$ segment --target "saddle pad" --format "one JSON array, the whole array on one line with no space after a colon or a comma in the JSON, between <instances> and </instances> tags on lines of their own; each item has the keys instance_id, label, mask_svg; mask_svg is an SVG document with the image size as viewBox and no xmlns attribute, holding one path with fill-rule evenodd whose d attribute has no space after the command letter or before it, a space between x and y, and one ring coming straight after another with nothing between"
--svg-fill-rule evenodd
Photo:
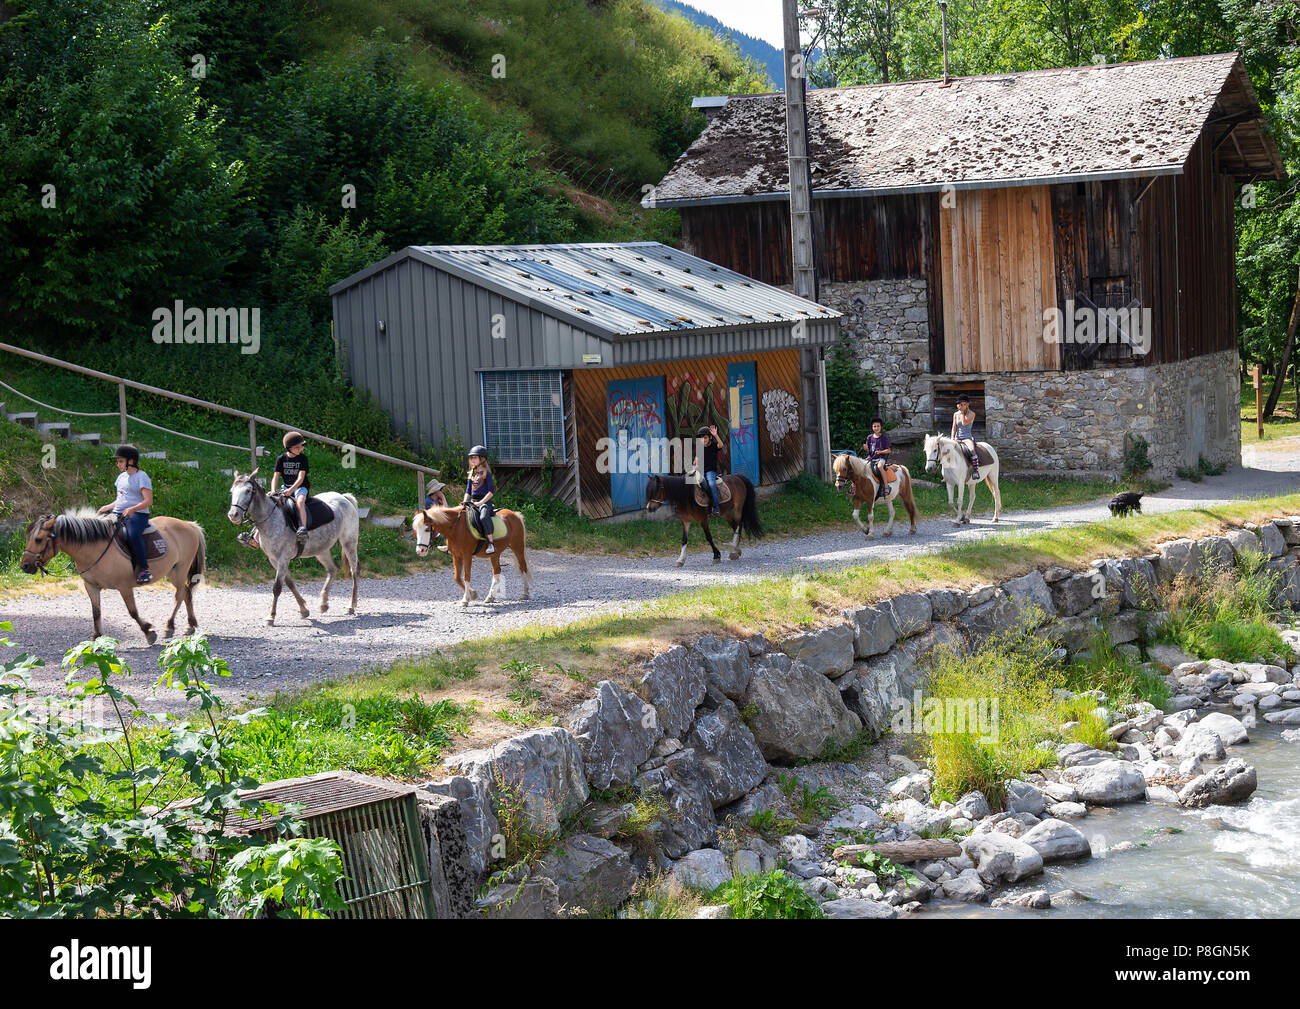
<instances>
[{"instance_id":1,"label":"saddle pad","mask_svg":"<svg viewBox=\"0 0 1300 1009\"><path fill-rule=\"evenodd\" d=\"M993 458L989 450L988 446L983 443L976 443L977 455L981 466L988 466L992 464Z\"/></svg>"},{"instance_id":2,"label":"saddle pad","mask_svg":"<svg viewBox=\"0 0 1300 1009\"><path fill-rule=\"evenodd\" d=\"M151 521L142 532L142 536L146 549L146 561L155 561L165 556L167 552L167 541ZM120 525L114 538L114 544L123 555L131 560L131 553L124 529Z\"/></svg>"},{"instance_id":3,"label":"saddle pad","mask_svg":"<svg viewBox=\"0 0 1300 1009\"><path fill-rule=\"evenodd\" d=\"M508 531L504 521L499 513L494 513L492 517L493 527L492 534L494 538L507 537ZM475 522L469 520L468 524L471 532L475 539L482 540L483 538L478 529Z\"/></svg>"},{"instance_id":4,"label":"saddle pad","mask_svg":"<svg viewBox=\"0 0 1300 1009\"><path fill-rule=\"evenodd\" d=\"M694 498L697 505L703 508L709 508L711 504L707 482L702 479L700 483L695 485ZM719 504L724 505L730 502L732 498L732 493L723 479L718 478L716 485Z\"/></svg>"},{"instance_id":5,"label":"saddle pad","mask_svg":"<svg viewBox=\"0 0 1300 1009\"><path fill-rule=\"evenodd\" d=\"M316 497L308 496L307 503L308 531L334 520L334 511L325 503ZM296 504L291 500L286 500L281 502L280 506L290 527L296 530L298 525L298 515Z\"/></svg>"}]
</instances>

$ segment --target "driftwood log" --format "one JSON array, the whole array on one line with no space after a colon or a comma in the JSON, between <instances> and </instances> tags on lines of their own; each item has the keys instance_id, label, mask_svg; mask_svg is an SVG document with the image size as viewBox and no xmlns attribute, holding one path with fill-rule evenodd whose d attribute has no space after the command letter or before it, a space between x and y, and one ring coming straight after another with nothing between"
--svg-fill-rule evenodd
<instances>
[{"instance_id":1,"label":"driftwood log","mask_svg":"<svg viewBox=\"0 0 1300 1009\"><path fill-rule=\"evenodd\" d=\"M901 864L925 860L929 861L961 855L960 844L948 839L915 839L910 841L846 845L835 848L832 856L836 859L853 857L867 852L871 852Z\"/></svg>"}]
</instances>

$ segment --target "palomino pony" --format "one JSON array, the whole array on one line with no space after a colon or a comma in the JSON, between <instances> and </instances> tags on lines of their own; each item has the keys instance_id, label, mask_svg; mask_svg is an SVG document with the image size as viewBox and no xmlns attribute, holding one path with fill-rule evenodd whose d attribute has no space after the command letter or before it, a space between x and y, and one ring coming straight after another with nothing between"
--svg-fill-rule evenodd
<instances>
[{"instance_id":1,"label":"palomino pony","mask_svg":"<svg viewBox=\"0 0 1300 1009\"><path fill-rule=\"evenodd\" d=\"M700 523L713 554L713 564L720 563L721 555L711 536L709 528L709 505L701 506L695 499L695 488L703 486L707 498L707 487L701 483L693 483L683 476L653 476L648 479L646 494L646 509L652 513L665 503L673 503L682 525L682 547L675 566L680 567L684 564L687 550L689 525L693 522ZM718 477L719 488L725 484L731 495L730 500L721 504L720 512L730 525L734 533L729 554L729 560L738 560L742 554L739 542L742 530L752 537L761 537L763 533L757 513L755 491L749 479L745 476L732 474Z\"/></svg>"},{"instance_id":2,"label":"palomino pony","mask_svg":"<svg viewBox=\"0 0 1300 1009\"><path fill-rule=\"evenodd\" d=\"M343 577L352 577L352 592L347 614L355 614L358 594L358 575L357 554L359 534L359 514L354 495L328 492L315 496L333 511L333 519L309 530L304 543L299 545L295 531L281 509L255 479L258 470L254 469L250 474L242 475L235 471L231 488L231 506L226 516L236 526L250 521L255 525L261 548L276 570L272 601L265 623L273 626L282 586L287 585L297 602L301 617L307 618L310 613L289 572L290 561L300 556L315 557L325 569L327 576L319 597L319 612L328 612L330 587L339 569L332 557L331 550L336 542L340 545Z\"/></svg>"},{"instance_id":3,"label":"palomino pony","mask_svg":"<svg viewBox=\"0 0 1300 1009\"><path fill-rule=\"evenodd\" d=\"M132 560L114 547L113 540L118 524L112 519L95 516L55 515L43 515L31 524L19 567L26 573L46 572L46 566L60 550L71 558L91 603L94 636L102 635L100 595L103 589L117 590L121 594L128 612L144 632L148 644L153 645L158 637L151 624L141 618L135 604L136 575ZM151 522L168 544L165 556L149 562L156 579L166 577L175 588L175 604L166 625L167 637L174 632L176 614L183 601L187 608L189 632L195 632L197 622L193 601L193 591L201 581L205 568L206 543L203 531L197 523L169 517L157 517Z\"/></svg>"},{"instance_id":4,"label":"palomino pony","mask_svg":"<svg viewBox=\"0 0 1300 1009\"><path fill-rule=\"evenodd\" d=\"M869 538L874 531L874 508L877 501L883 499L888 507L889 523L882 536L892 536L895 519L895 501L901 498L910 520L910 535L917 533L917 511L914 501L910 471L900 463L889 467L897 472L883 489L872 472L868 461L859 457L843 454L836 456L833 463L836 488L852 495L854 505L853 518L859 529ZM860 517L860 511L865 506L869 520L864 527Z\"/></svg>"},{"instance_id":5,"label":"palomino pony","mask_svg":"<svg viewBox=\"0 0 1300 1009\"><path fill-rule=\"evenodd\" d=\"M957 515L956 525L969 523L975 500L976 487L980 481L987 482L994 500L993 522L998 522L1002 505L999 484L999 458L993 447L984 442L977 442L977 449L985 451L990 461L981 465L982 474L979 481L972 478L973 470L965 452L954 438L937 434L926 436L924 443L927 473L933 473L940 469L947 487L949 503ZM970 503L963 514L964 495L968 484L970 488ZM958 490L957 502L954 506L953 495L954 485Z\"/></svg>"},{"instance_id":6,"label":"palomino pony","mask_svg":"<svg viewBox=\"0 0 1300 1009\"><path fill-rule=\"evenodd\" d=\"M464 590L461 601L462 607L478 597L470 582L472 562L476 552L485 543L472 532L463 505L452 508L435 506L417 511L412 520L417 554L422 557L427 555L434 534L442 534L446 539L452 559L454 582ZM531 578L526 559L526 528L522 515L508 509L498 509L493 514L495 553L486 555L492 566L493 576L485 603L496 602L501 580L500 553L507 548L513 551L518 564L522 585L521 600L529 599ZM505 533L500 532L495 521L499 518Z\"/></svg>"}]
</instances>

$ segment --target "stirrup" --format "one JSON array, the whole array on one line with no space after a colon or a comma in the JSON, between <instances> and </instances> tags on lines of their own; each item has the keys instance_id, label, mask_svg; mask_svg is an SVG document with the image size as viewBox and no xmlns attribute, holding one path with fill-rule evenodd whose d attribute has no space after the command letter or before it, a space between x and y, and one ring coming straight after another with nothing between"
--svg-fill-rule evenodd
<instances>
[{"instance_id":1,"label":"stirrup","mask_svg":"<svg viewBox=\"0 0 1300 1009\"><path fill-rule=\"evenodd\" d=\"M136 585L142 585L149 584L152 580L152 574L147 568L137 573L136 578Z\"/></svg>"}]
</instances>

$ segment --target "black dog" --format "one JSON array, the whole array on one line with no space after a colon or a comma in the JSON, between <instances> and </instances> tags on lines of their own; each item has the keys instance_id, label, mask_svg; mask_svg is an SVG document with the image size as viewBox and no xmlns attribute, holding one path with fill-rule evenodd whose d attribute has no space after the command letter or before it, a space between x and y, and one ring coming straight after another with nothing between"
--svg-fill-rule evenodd
<instances>
[{"instance_id":1,"label":"black dog","mask_svg":"<svg viewBox=\"0 0 1300 1009\"><path fill-rule=\"evenodd\" d=\"M1109 507L1113 517L1128 515L1132 510L1141 515L1141 508L1140 501L1144 494L1133 492L1123 492L1114 496L1110 502Z\"/></svg>"}]
</instances>

